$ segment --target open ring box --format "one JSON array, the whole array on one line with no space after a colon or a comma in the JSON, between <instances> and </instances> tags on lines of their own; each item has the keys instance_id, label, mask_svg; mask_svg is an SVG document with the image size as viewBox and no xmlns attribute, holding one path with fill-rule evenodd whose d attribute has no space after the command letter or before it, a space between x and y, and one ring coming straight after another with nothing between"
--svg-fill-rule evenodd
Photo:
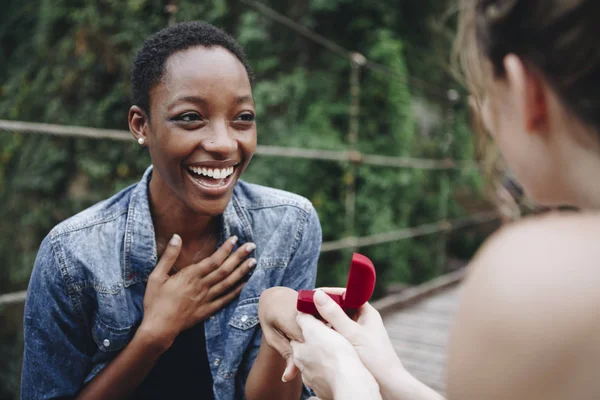
<instances>
[{"instance_id":1,"label":"open ring box","mask_svg":"<svg viewBox=\"0 0 600 400\"><path fill-rule=\"evenodd\" d=\"M364 304L371 298L374 290L376 279L376 274L374 266L371 260L362 254L354 253L352 259L346 287L346 291L342 294L333 294L327 293L350 317ZM321 318L314 303L314 290L300 290L298 293L297 310Z\"/></svg>"}]
</instances>

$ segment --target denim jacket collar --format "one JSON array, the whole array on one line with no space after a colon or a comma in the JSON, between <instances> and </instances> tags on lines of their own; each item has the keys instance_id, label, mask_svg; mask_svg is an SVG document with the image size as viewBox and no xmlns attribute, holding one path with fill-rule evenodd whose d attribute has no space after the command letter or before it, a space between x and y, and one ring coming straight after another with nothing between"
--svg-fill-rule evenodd
<instances>
[{"instance_id":1,"label":"denim jacket collar","mask_svg":"<svg viewBox=\"0 0 600 400\"><path fill-rule=\"evenodd\" d=\"M157 262L157 252L155 240L155 233L150 209L149 194L149 185L152 174L152 167L149 167L144 174L140 184L136 185L132 193L129 205L125 231L124 257L123 270L123 280L125 287L132 285L141 281L146 281Z\"/></svg>"},{"instance_id":2,"label":"denim jacket collar","mask_svg":"<svg viewBox=\"0 0 600 400\"><path fill-rule=\"evenodd\" d=\"M149 186L153 169L151 165L145 172L139 184L136 185L132 193L129 205L125 233L123 276L124 287L128 287L141 281L147 281L148 277L153 270L158 261L155 234L150 206ZM220 236L217 247L233 234L238 235L243 242L253 242L251 226L249 220L235 193L221 217Z\"/></svg>"}]
</instances>

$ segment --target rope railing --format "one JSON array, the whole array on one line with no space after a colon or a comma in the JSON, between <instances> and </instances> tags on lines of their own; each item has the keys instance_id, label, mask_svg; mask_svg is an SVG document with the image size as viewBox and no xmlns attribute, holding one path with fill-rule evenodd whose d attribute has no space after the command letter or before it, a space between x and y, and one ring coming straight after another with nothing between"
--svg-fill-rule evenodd
<instances>
[{"instance_id":1,"label":"rope railing","mask_svg":"<svg viewBox=\"0 0 600 400\"><path fill-rule=\"evenodd\" d=\"M6 294L0 295L0 307L1 307L14 304L19 304L24 302L25 300L27 291L25 289L24 291L20 291Z\"/></svg>"},{"instance_id":2,"label":"rope railing","mask_svg":"<svg viewBox=\"0 0 600 400\"><path fill-rule=\"evenodd\" d=\"M435 159L403 157L398 157L364 154L358 151L338 151L300 148L258 145L256 155L289 158L311 159L342 162L349 162L358 164L387 167L415 169L438 170L444 170L478 168L478 162L470 160ZM56 136L98 139L107 139L121 141L132 141L132 135L127 131L52 124L5 120L0 120L0 131L40 134L47 134Z\"/></svg>"},{"instance_id":3,"label":"rope railing","mask_svg":"<svg viewBox=\"0 0 600 400\"><path fill-rule=\"evenodd\" d=\"M322 46L332 52L344 58L350 59L352 52L324 37L316 33L286 16L269 7L263 3L253 0L241 0L242 3L251 7L261 14L279 23L284 25L305 37Z\"/></svg>"},{"instance_id":4,"label":"rope railing","mask_svg":"<svg viewBox=\"0 0 600 400\"><path fill-rule=\"evenodd\" d=\"M493 211L489 211L449 220L445 220L399 230L362 237L350 237L334 241L324 242L321 247L321 253L365 247L393 242L443 232L448 232L471 226L484 224L496 220L499 216L497 212ZM26 290L17 292L0 295L0 307L13 304L18 304L24 302L26 295Z\"/></svg>"},{"instance_id":5,"label":"rope railing","mask_svg":"<svg viewBox=\"0 0 600 400\"><path fill-rule=\"evenodd\" d=\"M436 222L389 232L376 234L363 237L349 237L334 241L324 242L321 250L323 253L357 247L358 248L365 247L387 243L443 232L448 232L462 228L491 222L499 218L498 213L494 211L489 211L449 220L444 220Z\"/></svg>"}]
</instances>

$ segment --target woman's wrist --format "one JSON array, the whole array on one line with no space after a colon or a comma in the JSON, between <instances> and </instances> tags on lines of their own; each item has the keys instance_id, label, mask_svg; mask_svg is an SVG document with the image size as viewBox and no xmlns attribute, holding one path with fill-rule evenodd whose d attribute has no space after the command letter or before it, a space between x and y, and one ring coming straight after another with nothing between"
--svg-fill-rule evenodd
<instances>
[{"instance_id":1,"label":"woman's wrist","mask_svg":"<svg viewBox=\"0 0 600 400\"><path fill-rule=\"evenodd\" d=\"M384 400L443 400L443 397L418 380L405 369L399 361L389 367L384 374L376 378L379 385L381 395Z\"/></svg>"},{"instance_id":2,"label":"woman's wrist","mask_svg":"<svg viewBox=\"0 0 600 400\"><path fill-rule=\"evenodd\" d=\"M377 370L372 370L370 371L378 382L383 399L387 400L396 399L401 399L403 398L398 396L398 391L402 392L402 389L408 384L412 384L413 377L406 370L398 359L394 358L395 359L384 362L377 363Z\"/></svg>"},{"instance_id":3,"label":"woman's wrist","mask_svg":"<svg viewBox=\"0 0 600 400\"><path fill-rule=\"evenodd\" d=\"M134 338L141 342L149 350L156 353L161 354L168 350L174 341L175 337L168 333L159 331L143 321L135 334Z\"/></svg>"},{"instance_id":4,"label":"woman's wrist","mask_svg":"<svg viewBox=\"0 0 600 400\"><path fill-rule=\"evenodd\" d=\"M343 357L335 363L334 377L332 380L334 383L332 390L335 398L346 399L379 399L380 390L377 381L369 371L362 363L358 357Z\"/></svg>"},{"instance_id":5,"label":"woman's wrist","mask_svg":"<svg viewBox=\"0 0 600 400\"><path fill-rule=\"evenodd\" d=\"M370 359L367 367L379 385L380 392L384 400L434 400L443 399L438 394L418 380L405 369L400 360L394 352L385 352L374 359Z\"/></svg>"}]
</instances>

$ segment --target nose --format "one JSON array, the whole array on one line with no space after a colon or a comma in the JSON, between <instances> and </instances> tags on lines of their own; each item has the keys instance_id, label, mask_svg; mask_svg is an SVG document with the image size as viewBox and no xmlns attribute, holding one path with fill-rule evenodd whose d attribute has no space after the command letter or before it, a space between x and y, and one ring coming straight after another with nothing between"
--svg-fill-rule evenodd
<instances>
[{"instance_id":1,"label":"nose","mask_svg":"<svg viewBox=\"0 0 600 400\"><path fill-rule=\"evenodd\" d=\"M237 141L233 135L230 128L227 123L220 121L216 121L212 123L212 128L209 132L209 135L203 140L202 145L205 150L218 156L221 158L227 158L238 149L238 145Z\"/></svg>"}]
</instances>

